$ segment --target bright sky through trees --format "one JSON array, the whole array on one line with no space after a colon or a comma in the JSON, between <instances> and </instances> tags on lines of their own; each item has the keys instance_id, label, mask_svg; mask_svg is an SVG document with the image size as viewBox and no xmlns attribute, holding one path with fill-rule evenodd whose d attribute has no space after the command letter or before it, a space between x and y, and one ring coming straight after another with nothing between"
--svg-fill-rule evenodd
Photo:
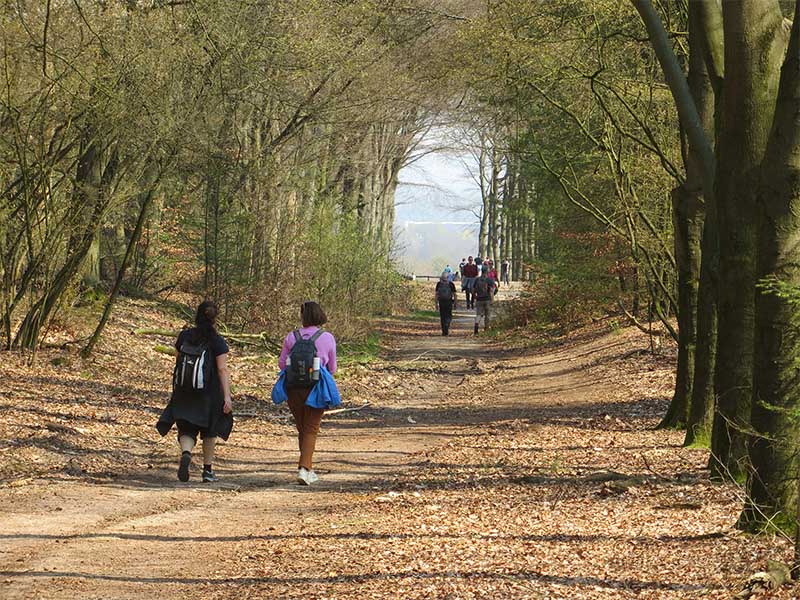
<instances>
[{"instance_id":1,"label":"bright sky through trees","mask_svg":"<svg viewBox=\"0 0 800 600\"><path fill-rule=\"evenodd\" d=\"M477 171L477 166L469 153L446 150L429 152L401 170L399 176L400 183L396 195L396 225L403 226L406 221L440 221L474 223L478 222L477 212L480 205L480 188L470 172ZM427 147L431 147L440 142L432 136L430 140L424 140L420 145L421 152L425 152Z\"/></svg>"}]
</instances>

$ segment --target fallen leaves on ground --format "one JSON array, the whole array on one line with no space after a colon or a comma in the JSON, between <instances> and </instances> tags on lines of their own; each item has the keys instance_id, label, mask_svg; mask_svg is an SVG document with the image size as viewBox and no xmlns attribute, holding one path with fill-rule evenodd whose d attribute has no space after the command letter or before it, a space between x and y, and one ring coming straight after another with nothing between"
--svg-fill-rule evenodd
<instances>
[{"instance_id":1,"label":"fallen leaves on ground","mask_svg":"<svg viewBox=\"0 0 800 600\"><path fill-rule=\"evenodd\" d=\"M680 448L683 433L654 429L666 407L672 384L672 354L657 356L629 351L644 340L634 331L615 336L600 335L576 345L570 343L540 352L554 365L542 366L535 356L497 354L504 367L473 377L463 393L451 395L443 411L429 410L432 419L462 414L462 425L455 419L447 441L419 454L407 469L362 491L326 491L326 511L299 515L273 527L264 539L236 544L236 577L204 590L204 595L221 599L234 591L242 597L458 599L483 598L704 598L732 598L769 557L789 561L792 549L786 541L771 536L751 537L732 528L741 507L740 494L734 487L708 481L707 452ZM797 598L798 588L785 587L771 593L770 598Z\"/></svg>"},{"instance_id":2,"label":"fallen leaves on ground","mask_svg":"<svg viewBox=\"0 0 800 600\"><path fill-rule=\"evenodd\" d=\"M536 350L507 350L489 342L477 347L455 339L446 350L405 352L401 343L382 363L349 366L343 378L348 405L370 407L338 418L355 435L402 429L412 435L430 435L430 447L389 475L363 478L341 488L321 486L310 501L299 494L296 509L263 524L258 534L203 549L220 556L208 562L204 579L174 591L174 597L347 599L668 598L731 598L771 559L789 562L792 550L786 541L771 536L752 537L732 529L742 503L737 488L708 481L706 451L682 449L682 433L653 429L665 410L673 385L674 349L655 356L642 351L647 342L635 329L612 332L601 322ZM173 358L152 351L153 344L172 341L133 335L137 327L177 329L182 321L143 301L124 301L93 359L84 362L64 349L45 349L31 367L23 355L5 354L0 370L0 476L9 492L3 507L12 509L15 491L43 480L83 479L90 482L149 477L155 487L174 477L175 439L159 439L152 427L164 403ZM268 495L263 468L251 455L268 450L272 439L294 435L288 414L267 402L275 366L235 349L232 358L237 410L246 413L220 460L241 483L251 480ZM435 335L436 323L389 320L382 327L395 340L427 340ZM800 596L799 588L786 586L759 597L788 599ZM293 461L281 456L280 471L289 473Z\"/></svg>"}]
</instances>

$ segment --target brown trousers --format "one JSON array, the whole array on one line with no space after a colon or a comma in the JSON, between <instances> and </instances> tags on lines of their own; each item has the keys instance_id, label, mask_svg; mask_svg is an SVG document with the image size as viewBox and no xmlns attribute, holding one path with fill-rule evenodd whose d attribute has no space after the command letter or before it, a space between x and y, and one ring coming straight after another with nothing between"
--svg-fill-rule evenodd
<instances>
[{"instance_id":1,"label":"brown trousers","mask_svg":"<svg viewBox=\"0 0 800 600\"><path fill-rule=\"evenodd\" d=\"M299 466L311 470L313 456L322 418L325 411L304 405L311 390L303 388L287 388L288 404L294 418L298 434L298 440L300 453Z\"/></svg>"}]
</instances>

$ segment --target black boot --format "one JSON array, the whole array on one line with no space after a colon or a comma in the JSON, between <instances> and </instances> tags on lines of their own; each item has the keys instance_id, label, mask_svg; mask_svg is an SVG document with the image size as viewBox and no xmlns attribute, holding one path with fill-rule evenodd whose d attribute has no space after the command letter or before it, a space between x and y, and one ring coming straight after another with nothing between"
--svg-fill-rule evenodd
<instances>
[{"instance_id":1,"label":"black boot","mask_svg":"<svg viewBox=\"0 0 800 600\"><path fill-rule=\"evenodd\" d=\"M191 461L191 454L187 451L182 452L177 475L180 482L187 482L189 479L189 468Z\"/></svg>"},{"instance_id":2,"label":"black boot","mask_svg":"<svg viewBox=\"0 0 800 600\"><path fill-rule=\"evenodd\" d=\"M476 336L479 332L479 325L476 323L474 326L474 333Z\"/></svg>"}]
</instances>

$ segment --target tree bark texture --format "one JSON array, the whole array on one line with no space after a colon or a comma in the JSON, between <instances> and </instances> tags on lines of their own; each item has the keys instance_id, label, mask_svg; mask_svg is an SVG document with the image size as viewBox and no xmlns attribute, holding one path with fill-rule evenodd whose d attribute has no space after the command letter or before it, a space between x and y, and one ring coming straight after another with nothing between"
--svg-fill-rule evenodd
<instances>
[{"instance_id":1,"label":"tree bark texture","mask_svg":"<svg viewBox=\"0 0 800 600\"><path fill-rule=\"evenodd\" d=\"M702 251L697 303L697 324L694 375L688 420L684 445L709 447L716 405L714 382L714 375L716 363L717 333L718 244L716 212L713 199L706 201L706 206L702 245Z\"/></svg>"},{"instance_id":2,"label":"tree bark texture","mask_svg":"<svg viewBox=\"0 0 800 600\"><path fill-rule=\"evenodd\" d=\"M692 385L684 446L710 446L712 424L715 407L714 378L717 337L718 240L716 198L710 194L697 199L703 204L703 215L700 268L695 309L696 336ZM720 89L722 66L722 29L721 10L716 3L696 3L690 3L688 10L690 58L689 63L688 83L704 131L708 140L715 139L716 89ZM702 159L690 144L686 155L687 187L708 192L711 187L702 183L703 170L701 165Z\"/></svg>"},{"instance_id":3,"label":"tree bark texture","mask_svg":"<svg viewBox=\"0 0 800 600\"><path fill-rule=\"evenodd\" d=\"M744 432L749 427L752 386L755 313L756 237L756 198L760 167L766 147L774 110L785 40L781 10L777 0L743 0L722 3L725 40L725 78L720 102L719 129L717 149L717 173L715 189L718 211L720 259L719 265L718 330L715 382L717 409L712 432L712 449L710 463L713 475L741 480L745 474L746 445Z\"/></svg>"},{"instance_id":4,"label":"tree bark texture","mask_svg":"<svg viewBox=\"0 0 800 600\"><path fill-rule=\"evenodd\" d=\"M701 189L689 189L685 184L674 189L672 194L675 255L678 279L678 321L679 331L676 385L670 406L659 427L672 428L683 428L688 424L690 402L692 391L697 333L696 329L698 286L700 274L700 245L703 220Z\"/></svg>"},{"instance_id":5,"label":"tree bark texture","mask_svg":"<svg viewBox=\"0 0 800 600\"><path fill-rule=\"evenodd\" d=\"M786 529L796 528L798 457L800 429L800 379L797 374L800 354L800 311L796 289L800 288L800 123L797 116L800 111L800 1L798 1L788 52L783 66L774 122L763 166L759 198L759 229L758 276L761 280L791 286L788 290L777 287L756 291L755 362L751 422L753 434L749 441L749 455L752 466L748 500L738 525L752 529L772 525Z\"/></svg>"}]
</instances>

